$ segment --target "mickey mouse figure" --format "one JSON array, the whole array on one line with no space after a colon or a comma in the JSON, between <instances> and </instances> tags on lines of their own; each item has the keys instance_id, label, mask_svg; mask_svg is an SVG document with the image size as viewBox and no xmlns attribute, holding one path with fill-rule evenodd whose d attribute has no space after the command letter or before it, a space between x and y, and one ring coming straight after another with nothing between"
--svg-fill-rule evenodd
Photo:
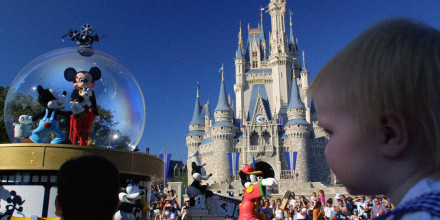
<instances>
[{"instance_id":1,"label":"mickey mouse figure","mask_svg":"<svg viewBox=\"0 0 440 220\"><path fill-rule=\"evenodd\" d=\"M97 67L93 67L88 71L81 71L77 72L74 68L70 67L64 71L64 76L67 81L73 82L74 89L71 95L71 101L78 103L84 108L84 112L76 116L71 115L70 127L70 131L69 138L73 145L87 145L88 141L88 137L90 133L91 127L93 122L98 122L100 118L98 113L95 94L93 90L92 90L95 86L95 82L101 78L101 70Z\"/></svg>"},{"instance_id":2,"label":"mickey mouse figure","mask_svg":"<svg viewBox=\"0 0 440 220\"><path fill-rule=\"evenodd\" d=\"M46 110L32 116L26 115L20 115L19 120L20 124L29 124L41 118L38 126L32 133L29 137L23 140L23 142L43 143L43 141L40 135L44 133L50 133L54 134L55 138L51 142L51 144L58 144L67 143L64 133L59 129L58 125L57 116L59 115L68 116L73 114L77 114L83 111L83 108L79 105L72 102L70 103L71 111L63 111L63 105L67 100L66 96L66 91L63 92L63 95L60 95L51 89L45 89L40 85L38 85L37 90L39 95L38 97L38 101Z\"/></svg>"},{"instance_id":3,"label":"mickey mouse figure","mask_svg":"<svg viewBox=\"0 0 440 220\"><path fill-rule=\"evenodd\" d=\"M190 186L188 186L187 190L187 194L190 198L190 206L194 206L196 202L194 198L201 194L205 194L206 197L211 197L213 196L213 192L208 189L208 186L204 185L202 185L202 180L207 180L213 175L211 174L207 175L205 169L202 167L206 165L206 163L201 164L203 163L200 162L199 153L197 150L196 152L188 156L193 160L192 165L191 163L192 169L192 177L194 180Z\"/></svg>"},{"instance_id":4,"label":"mickey mouse figure","mask_svg":"<svg viewBox=\"0 0 440 220\"><path fill-rule=\"evenodd\" d=\"M4 213L0 213L0 217L2 220L5 219L10 219L13 215L15 211L20 212L24 211L23 210L23 206L22 206L25 201L26 200L22 200L21 196L17 195L16 191L12 190L10 193L10 197L9 197L6 199L7 205L5 206L5 210L6 209Z\"/></svg>"}]
</instances>

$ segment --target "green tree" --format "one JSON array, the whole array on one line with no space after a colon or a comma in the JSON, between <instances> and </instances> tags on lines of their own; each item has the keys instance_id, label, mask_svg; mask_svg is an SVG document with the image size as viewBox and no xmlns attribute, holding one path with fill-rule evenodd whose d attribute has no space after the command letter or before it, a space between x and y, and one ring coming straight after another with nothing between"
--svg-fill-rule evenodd
<instances>
[{"instance_id":1,"label":"green tree","mask_svg":"<svg viewBox=\"0 0 440 220\"><path fill-rule=\"evenodd\" d=\"M9 137L8 137L5 124L4 122L5 118L4 115L4 111L3 108L1 112L0 110L0 120L1 118L0 127L0 143L10 143ZM9 88L10 87L4 87L0 86L0 106L4 107L5 105L5 101Z\"/></svg>"},{"instance_id":2,"label":"green tree","mask_svg":"<svg viewBox=\"0 0 440 220\"><path fill-rule=\"evenodd\" d=\"M122 134L116 127L120 123L114 121L114 117L110 109L103 109L98 104L98 112L100 116L100 121L94 124L90 136L92 140L92 144L100 144L106 146L113 146L117 149L131 149L129 145L131 141L129 137Z\"/></svg>"}]
</instances>

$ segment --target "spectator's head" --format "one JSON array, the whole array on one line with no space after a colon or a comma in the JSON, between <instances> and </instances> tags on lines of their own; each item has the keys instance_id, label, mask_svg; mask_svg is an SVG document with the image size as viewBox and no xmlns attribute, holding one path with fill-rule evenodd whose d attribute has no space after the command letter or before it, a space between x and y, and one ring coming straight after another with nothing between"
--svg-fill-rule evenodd
<instances>
[{"instance_id":1,"label":"spectator's head","mask_svg":"<svg viewBox=\"0 0 440 220\"><path fill-rule=\"evenodd\" d=\"M358 210L356 209L353 210L353 215L356 216L358 216Z\"/></svg>"},{"instance_id":2,"label":"spectator's head","mask_svg":"<svg viewBox=\"0 0 440 220\"><path fill-rule=\"evenodd\" d=\"M407 19L392 19L380 23L366 30L329 61L315 77L309 91L312 96L319 118L319 123L327 130L335 130L325 126L325 112L332 112L338 118L330 116L329 124L342 123L342 117L349 120L348 124L358 124L351 127L344 125L351 132L337 131L344 134L345 140L353 138L347 138L347 134L353 135L362 145L351 142L337 143L334 147L330 143L336 141L335 136L331 137L325 152L329 166L352 194L384 194L417 172L423 171L422 177L438 172L440 168L440 131L440 97L438 93L440 89L440 31L419 22ZM371 162L377 167L387 167L387 169L379 169L369 173ZM340 157L343 153L349 160L341 162ZM387 176L388 178L375 178L378 176ZM367 157L367 152L375 152Z\"/></svg>"},{"instance_id":3,"label":"spectator's head","mask_svg":"<svg viewBox=\"0 0 440 220\"><path fill-rule=\"evenodd\" d=\"M321 204L320 200L319 202L318 200L315 204L313 209L317 209L320 210L322 205Z\"/></svg>"},{"instance_id":4,"label":"spectator's head","mask_svg":"<svg viewBox=\"0 0 440 220\"><path fill-rule=\"evenodd\" d=\"M380 205L380 199L376 197L375 199L374 197L374 202L376 205Z\"/></svg>"},{"instance_id":5,"label":"spectator's head","mask_svg":"<svg viewBox=\"0 0 440 220\"><path fill-rule=\"evenodd\" d=\"M333 206L332 205L332 201L328 200L326 202L326 206L329 207Z\"/></svg>"},{"instance_id":6,"label":"spectator's head","mask_svg":"<svg viewBox=\"0 0 440 220\"><path fill-rule=\"evenodd\" d=\"M157 203L153 202L151 204L151 208L152 210L157 208Z\"/></svg>"},{"instance_id":7,"label":"spectator's head","mask_svg":"<svg viewBox=\"0 0 440 220\"><path fill-rule=\"evenodd\" d=\"M295 193L293 192L291 192L290 197L290 198L294 199L292 198L295 198Z\"/></svg>"},{"instance_id":8,"label":"spectator's head","mask_svg":"<svg viewBox=\"0 0 440 220\"><path fill-rule=\"evenodd\" d=\"M266 208L269 207L270 203L269 205L269 201L265 201L264 204L264 205Z\"/></svg>"},{"instance_id":9,"label":"spectator's head","mask_svg":"<svg viewBox=\"0 0 440 220\"><path fill-rule=\"evenodd\" d=\"M111 220L117 209L119 201L118 197L119 191L119 173L117 168L110 162L106 159L94 156L84 156L65 162L60 168L57 182L58 186L58 194L56 200L56 214L66 220L89 219L94 219Z\"/></svg>"}]
</instances>

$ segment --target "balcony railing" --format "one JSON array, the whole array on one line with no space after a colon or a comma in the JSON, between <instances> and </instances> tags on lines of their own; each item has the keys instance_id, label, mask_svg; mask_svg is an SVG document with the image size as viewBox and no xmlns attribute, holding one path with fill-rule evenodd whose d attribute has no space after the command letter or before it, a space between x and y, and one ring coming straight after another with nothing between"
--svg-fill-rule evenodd
<instances>
[{"instance_id":1,"label":"balcony railing","mask_svg":"<svg viewBox=\"0 0 440 220\"><path fill-rule=\"evenodd\" d=\"M295 171L293 170L282 170L281 173L280 178L283 179L294 179L295 175Z\"/></svg>"}]
</instances>

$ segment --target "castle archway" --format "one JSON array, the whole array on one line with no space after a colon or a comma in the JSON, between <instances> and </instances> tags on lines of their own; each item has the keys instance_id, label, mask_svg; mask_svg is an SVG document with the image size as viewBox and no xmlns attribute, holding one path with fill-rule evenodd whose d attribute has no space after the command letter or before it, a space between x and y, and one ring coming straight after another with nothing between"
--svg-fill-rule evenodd
<instances>
[{"instance_id":1,"label":"castle archway","mask_svg":"<svg viewBox=\"0 0 440 220\"><path fill-rule=\"evenodd\" d=\"M264 172L263 173L261 176L264 178L272 177L273 179L275 176L274 170L268 163L261 161L260 162L256 162L255 167L256 165L256 170Z\"/></svg>"}]
</instances>

